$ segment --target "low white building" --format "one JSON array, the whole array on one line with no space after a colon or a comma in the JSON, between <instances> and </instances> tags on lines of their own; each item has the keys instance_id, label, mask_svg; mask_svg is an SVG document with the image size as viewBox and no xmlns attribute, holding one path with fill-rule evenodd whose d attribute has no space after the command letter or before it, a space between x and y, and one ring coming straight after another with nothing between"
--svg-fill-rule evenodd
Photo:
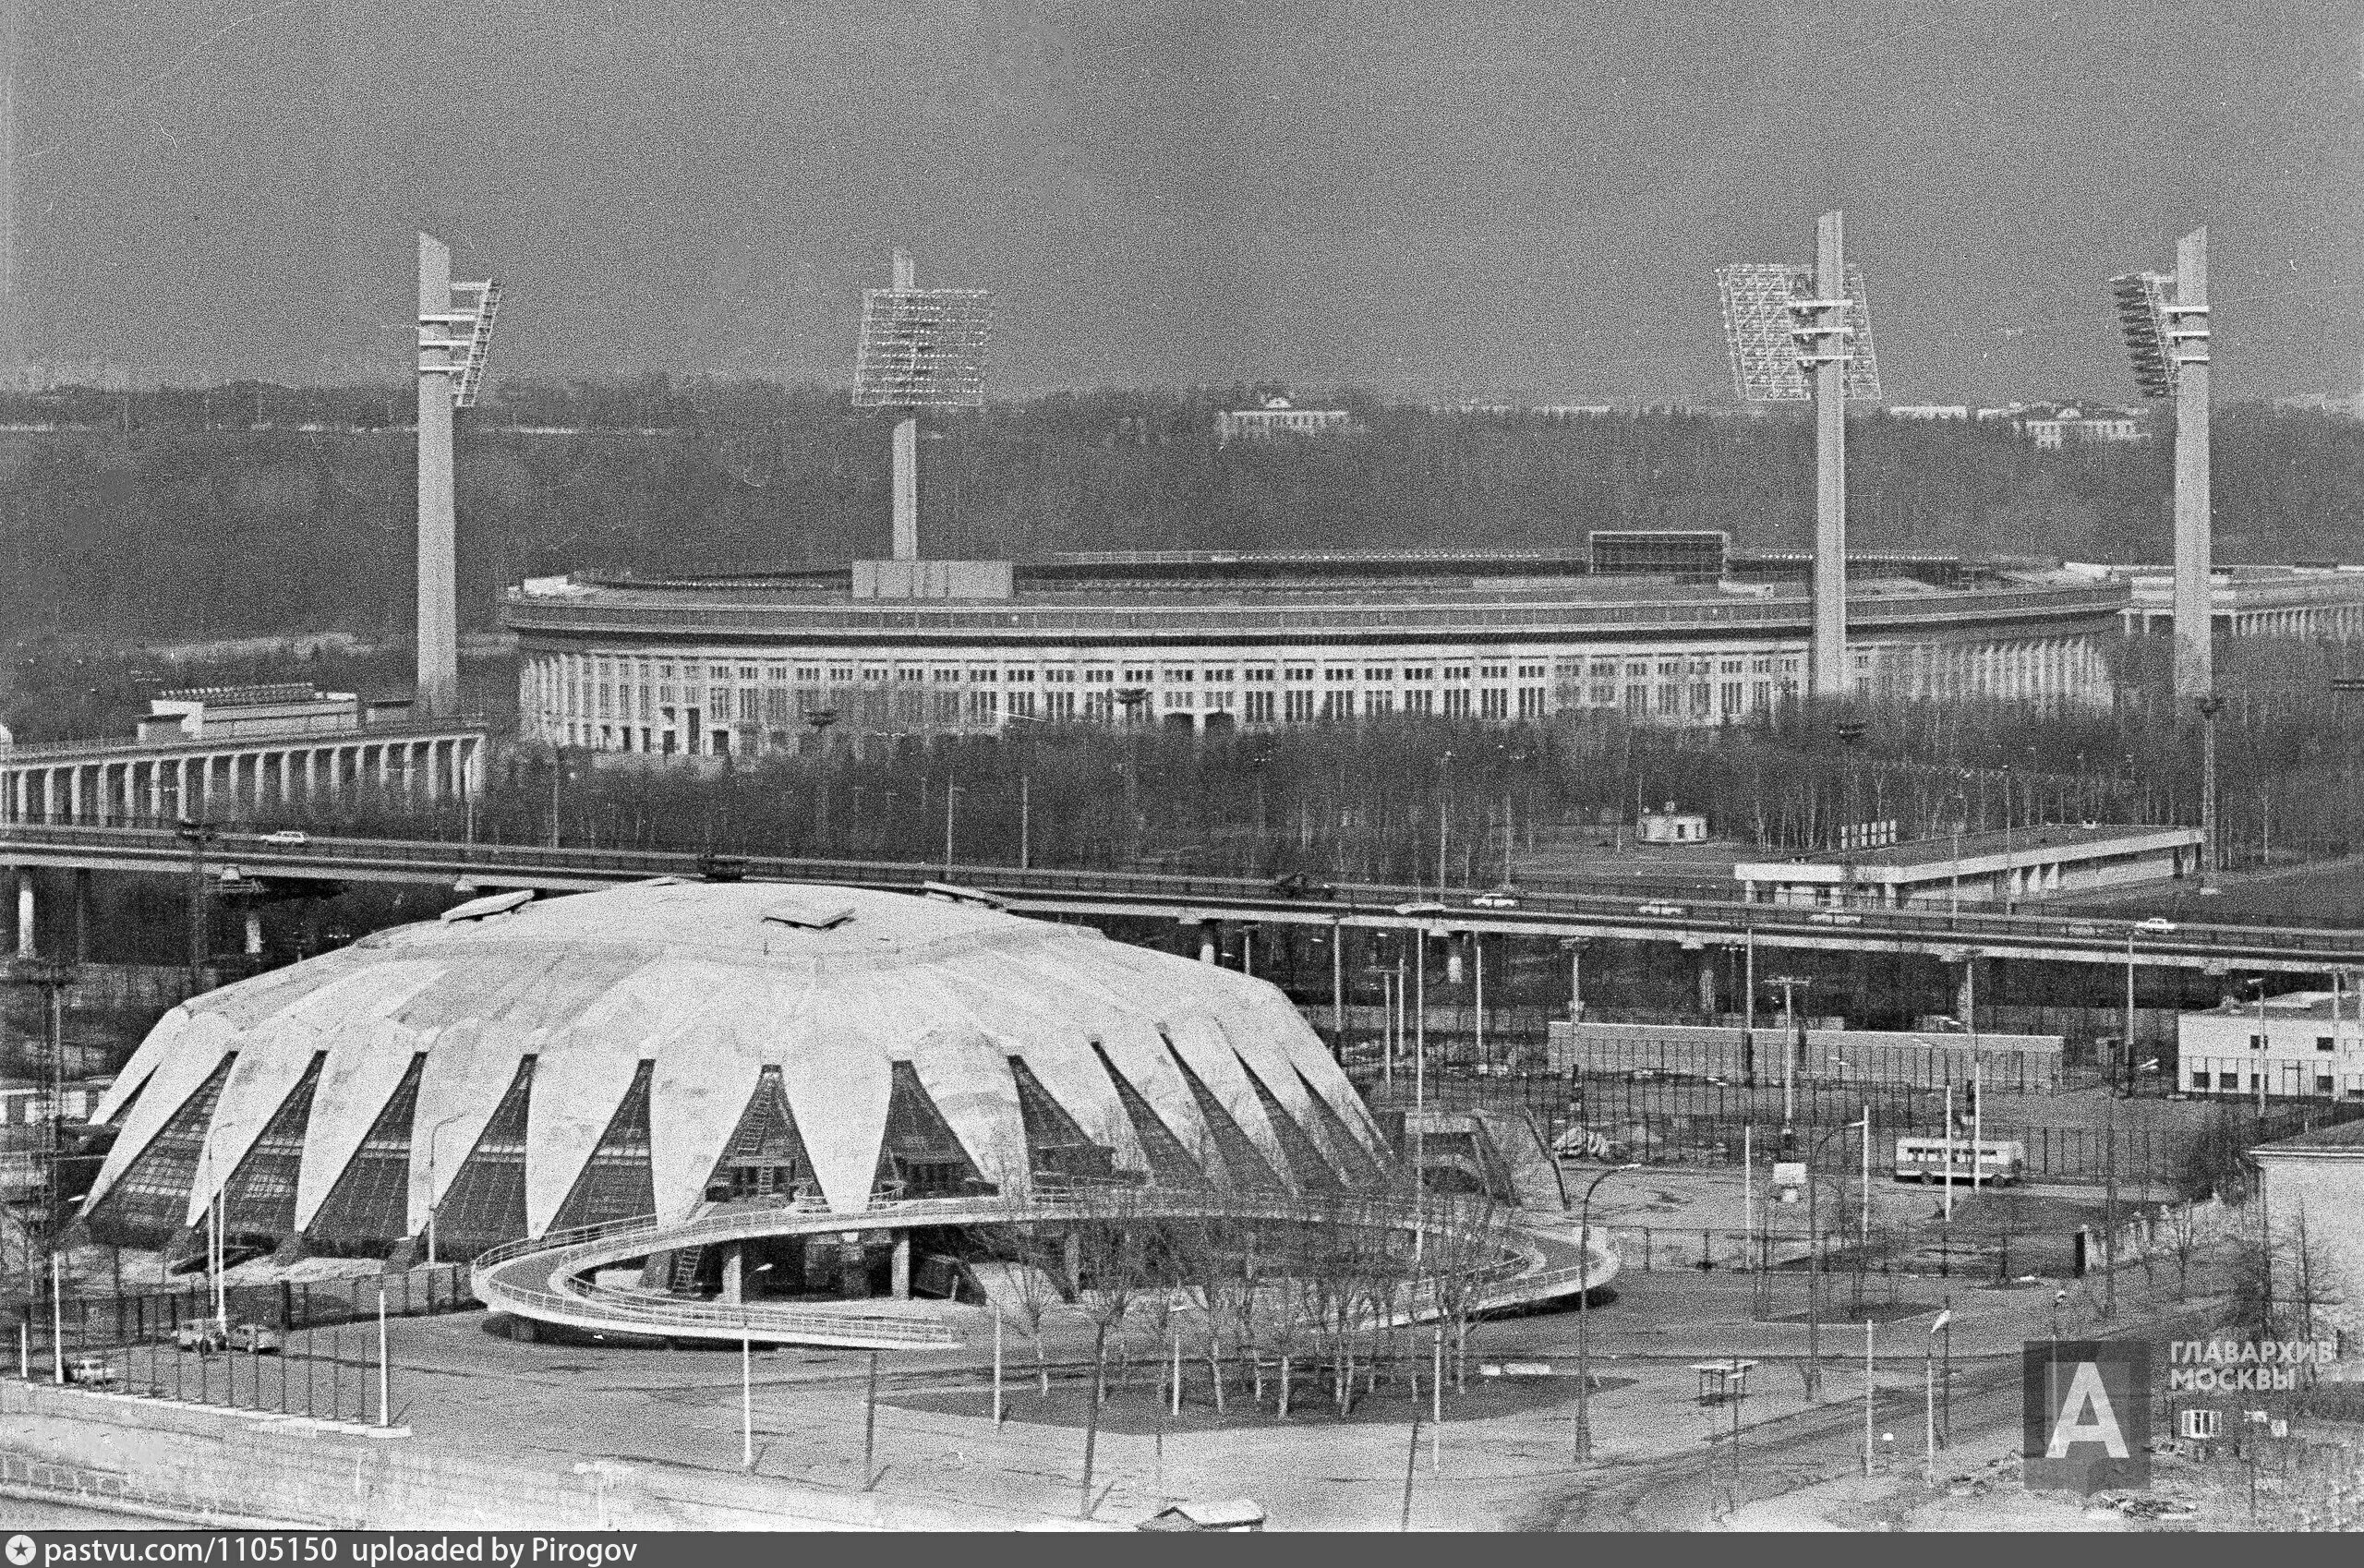
<instances>
[{"instance_id":1,"label":"low white building","mask_svg":"<svg viewBox=\"0 0 2364 1568\"><path fill-rule=\"evenodd\" d=\"M1226 445L1236 440L1267 440L1286 436L1312 436L1345 428L1352 420L1348 410L1298 408L1285 397L1267 397L1256 409L1222 411L1217 416L1218 444Z\"/></svg>"},{"instance_id":2,"label":"low white building","mask_svg":"<svg viewBox=\"0 0 2364 1568\"><path fill-rule=\"evenodd\" d=\"M1923 909L2037 900L2064 894L2173 879L2198 868L2201 834L2195 827L2104 825L2043 825L1803 855L1789 861L1738 862L1732 872L1747 902Z\"/></svg>"},{"instance_id":3,"label":"low white building","mask_svg":"<svg viewBox=\"0 0 2364 1568\"><path fill-rule=\"evenodd\" d=\"M1708 822L1704 813L1681 810L1675 802L1668 802L1661 810L1642 813L1638 825L1638 836L1641 842L1647 844L1704 843L1708 839Z\"/></svg>"},{"instance_id":4,"label":"low white building","mask_svg":"<svg viewBox=\"0 0 2364 1568\"><path fill-rule=\"evenodd\" d=\"M2266 1094L2274 1097L2364 1100L2364 1025L2358 1021L2358 996L2323 992L2298 992L2246 1003L2229 1000L2215 1010L2182 1014L2178 1019L2178 1078L2187 1092L2217 1095L2256 1095L2262 1074Z\"/></svg>"},{"instance_id":5,"label":"low white building","mask_svg":"<svg viewBox=\"0 0 2364 1568\"><path fill-rule=\"evenodd\" d=\"M2303 1282L2308 1321L2294 1326L2295 1336L2336 1342L2342 1362L2352 1369L2364 1341L2364 1119L2315 1129L2249 1151L2261 1173L2267 1224L2278 1247L2274 1271L2277 1298L2298 1305ZM2295 1252L2302 1215L2312 1279L2301 1279Z\"/></svg>"}]
</instances>

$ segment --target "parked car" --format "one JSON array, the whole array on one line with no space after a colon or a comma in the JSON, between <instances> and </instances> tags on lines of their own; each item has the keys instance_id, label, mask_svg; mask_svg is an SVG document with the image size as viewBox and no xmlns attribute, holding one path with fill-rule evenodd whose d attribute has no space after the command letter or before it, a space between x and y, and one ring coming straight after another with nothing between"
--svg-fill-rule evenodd
<instances>
[{"instance_id":1,"label":"parked car","mask_svg":"<svg viewBox=\"0 0 2364 1568\"><path fill-rule=\"evenodd\" d=\"M2176 924L2160 916L2153 916L2140 923L2135 929L2141 932L2152 934L2168 934L2176 932L2178 928Z\"/></svg>"},{"instance_id":2,"label":"parked car","mask_svg":"<svg viewBox=\"0 0 2364 1568\"><path fill-rule=\"evenodd\" d=\"M282 1352L284 1339L277 1329L266 1324L249 1321L238 1324L231 1331L229 1344L231 1348L252 1354L269 1354Z\"/></svg>"},{"instance_id":3,"label":"parked car","mask_svg":"<svg viewBox=\"0 0 2364 1568\"><path fill-rule=\"evenodd\" d=\"M302 847L309 844L308 835L304 831L293 829L280 829L262 835L259 839L259 843L270 846L286 848Z\"/></svg>"},{"instance_id":4,"label":"parked car","mask_svg":"<svg viewBox=\"0 0 2364 1568\"><path fill-rule=\"evenodd\" d=\"M1680 904L1658 899L1638 905L1636 912L1643 915L1664 918L1679 918L1687 914L1687 908Z\"/></svg>"},{"instance_id":5,"label":"parked car","mask_svg":"<svg viewBox=\"0 0 2364 1568\"><path fill-rule=\"evenodd\" d=\"M1863 916L1850 912L1830 911L1819 911L1809 915L1809 923L1831 926L1860 926L1863 923Z\"/></svg>"},{"instance_id":6,"label":"parked car","mask_svg":"<svg viewBox=\"0 0 2364 1568\"><path fill-rule=\"evenodd\" d=\"M113 1387L120 1383L120 1372L115 1362L109 1357L94 1354L82 1354L70 1358L65 1364L65 1379L68 1383L92 1387Z\"/></svg>"},{"instance_id":7,"label":"parked car","mask_svg":"<svg viewBox=\"0 0 2364 1568\"><path fill-rule=\"evenodd\" d=\"M228 1337L212 1319L181 1323L175 1333L175 1343L181 1350L192 1350L201 1355L210 1354L225 1346Z\"/></svg>"},{"instance_id":8,"label":"parked car","mask_svg":"<svg viewBox=\"0 0 2364 1568\"><path fill-rule=\"evenodd\" d=\"M1412 917L1446 914L1450 912L1444 904L1431 900L1419 900L1396 905L1393 911L1401 916Z\"/></svg>"},{"instance_id":9,"label":"parked car","mask_svg":"<svg viewBox=\"0 0 2364 1568\"><path fill-rule=\"evenodd\" d=\"M1515 889L1508 887L1502 887L1480 893L1472 898L1471 902L1474 907L1484 909L1517 909L1520 902Z\"/></svg>"}]
</instances>

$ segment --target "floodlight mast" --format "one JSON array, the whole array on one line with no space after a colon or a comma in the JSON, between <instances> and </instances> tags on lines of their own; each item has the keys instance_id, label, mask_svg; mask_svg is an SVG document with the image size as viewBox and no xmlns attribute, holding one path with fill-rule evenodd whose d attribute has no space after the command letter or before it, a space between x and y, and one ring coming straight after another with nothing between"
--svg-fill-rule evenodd
<instances>
[{"instance_id":1,"label":"floodlight mast","mask_svg":"<svg viewBox=\"0 0 2364 1568\"><path fill-rule=\"evenodd\" d=\"M2207 232L2204 226L2178 242L2175 300L2165 308L2165 356L2173 371L2177 423L2175 455L2175 677L2178 702L2199 702L2213 695L2210 439L2210 374L2212 348L2208 316Z\"/></svg>"},{"instance_id":2,"label":"floodlight mast","mask_svg":"<svg viewBox=\"0 0 2364 1568\"><path fill-rule=\"evenodd\" d=\"M1843 214L1830 211L1818 217L1814 265L1731 264L1719 270L1736 394L1744 402L1815 402L1816 405L1816 516L1808 691L1815 697L1844 696L1852 685L1846 639L1845 404L1850 398L1876 401L1880 393L1866 296L1860 271L1844 261Z\"/></svg>"},{"instance_id":3,"label":"floodlight mast","mask_svg":"<svg viewBox=\"0 0 2364 1568\"><path fill-rule=\"evenodd\" d=\"M1846 591L1845 377L1850 358L1842 214L1833 211L1817 218L1814 301L1792 302L1792 311L1804 310L1797 333L1801 366L1812 365L1815 407L1816 514L1808 690L1816 697L1845 696L1851 679L1846 641Z\"/></svg>"},{"instance_id":4,"label":"floodlight mast","mask_svg":"<svg viewBox=\"0 0 2364 1568\"><path fill-rule=\"evenodd\" d=\"M894 427L892 441L892 560L915 561L919 557L918 534L917 416L909 412ZM898 247L892 255L892 287L900 293L916 287L914 265L909 253Z\"/></svg>"},{"instance_id":5,"label":"floodlight mast","mask_svg":"<svg viewBox=\"0 0 2364 1568\"><path fill-rule=\"evenodd\" d=\"M892 433L891 532L893 559L901 562L919 560L918 409L981 406L983 361L988 322L986 292L977 290L918 289L911 256L898 248L893 254L892 286L865 291L853 405L894 409L901 413Z\"/></svg>"},{"instance_id":6,"label":"floodlight mast","mask_svg":"<svg viewBox=\"0 0 2364 1568\"><path fill-rule=\"evenodd\" d=\"M473 405L481 379L500 296L496 282L452 283L450 247L423 232L418 234L416 624L416 676L417 706L428 717L452 717L459 706L456 613L455 514L452 447L454 409ZM454 308L454 293L466 296L464 308Z\"/></svg>"}]
</instances>

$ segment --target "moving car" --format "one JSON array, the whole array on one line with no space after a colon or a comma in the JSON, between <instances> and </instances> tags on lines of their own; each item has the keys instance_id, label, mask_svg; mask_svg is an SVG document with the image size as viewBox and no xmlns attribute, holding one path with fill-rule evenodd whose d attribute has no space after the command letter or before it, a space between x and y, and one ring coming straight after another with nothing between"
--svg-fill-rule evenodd
<instances>
[{"instance_id":1,"label":"moving car","mask_svg":"<svg viewBox=\"0 0 2364 1568\"><path fill-rule=\"evenodd\" d=\"M120 1382L120 1374L115 1361L102 1355L84 1354L69 1358L65 1364L65 1379L67 1383L94 1387L112 1387Z\"/></svg>"},{"instance_id":2,"label":"moving car","mask_svg":"<svg viewBox=\"0 0 2364 1568\"><path fill-rule=\"evenodd\" d=\"M2178 929L2177 925L2162 917L2153 916L2140 923L2135 928L2139 932L2156 934L2164 934L2174 933Z\"/></svg>"},{"instance_id":3,"label":"moving car","mask_svg":"<svg viewBox=\"0 0 2364 1568\"><path fill-rule=\"evenodd\" d=\"M1687 914L1687 908L1680 904L1662 900L1654 900L1638 906L1636 912L1647 916L1669 918L1682 917Z\"/></svg>"},{"instance_id":4,"label":"moving car","mask_svg":"<svg viewBox=\"0 0 2364 1568\"><path fill-rule=\"evenodd\" d=\"M1419 900L1396 905L1393 911L1396 914L1407 917L1446 914L1450 912L1444 904L1431 900Z\"/></svg>"},{"instance_id":5,"label":"moving car","mask_svg":"<svg viewBox=\"0 0 2364 1568\"><path fill-rule=\"evenodd\" d=\"M1334 896L1334 887L1318 881L1301 870L1287 873L1273 878L1272 885L1273 891L1285 897L1300 898L1329 899Z\"/></svg>"},{"instance_id":6,"label":"moving car","mask_svg":"<svg viewBox=\"0 0 2364 1568\"><path fill-rule=\"evenodd\" d=\"M1474 907L1484 909L1515 909L1519 907L1519 899L1515 889L1508 887L1501 887L1478 894L1472 898L1471 902Z\"/></svg>"},{"instance_id":7,"label":"moving car","mask_svg":"<svg viewBox=\"0 0 2364 1568\"><path fill-rule=\"evenodd\" d=\"M1809 923L1832 926L1860 926L1863 923L1863 916L1850 912L1828 911L1822 911L1809 914Z\"/></svg>"},{"instance_id":8,"label":"moving car","mask_svg":"<svg viewBox=\"0 0 2364 1568\"><path fill-rule=\"evenodd\" d=\"M280 829L262 835L259 841L264 845L287 848L307 846L309 841L308 833L294 829Z\"/></svg>"}]
</instances>

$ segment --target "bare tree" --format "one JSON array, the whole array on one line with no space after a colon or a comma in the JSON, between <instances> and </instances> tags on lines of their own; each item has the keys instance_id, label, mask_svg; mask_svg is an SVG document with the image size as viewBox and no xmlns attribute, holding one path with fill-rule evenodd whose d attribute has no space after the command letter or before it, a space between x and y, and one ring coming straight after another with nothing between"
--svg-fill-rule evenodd
<instances>
[{"instance_id":1,"label":"bare tree","mask_svg":"<svg viewBox=\"0 0 2364 1568\"><path fill-rule=\"evenodd\" d=\"M1112 1183L1080 1187L1071 1234L1077 1262L1078 1300L1093 1326L1093 1371L1088 1405L1083 1462L1081 1514L1089 1518L1094 1506L1092 1490L1101 1413L1106 1395L1106 1362L1111 1333L1118 1333L1148 1274L1142 1236L1150 1208L1138 1188Z\"/></svg>"},{"instance_id":2,"label":"bare tree","mask_svg":"<svg viewBox=\"0 0 2364 1568\"><path fill-rule=\"evenodd\" d=\"M1017 1183L1004 1181L997 1205L1010 1216L982 1237L994 1255L1006 1260L1007 1307L997 1302L994 1309L1012 1321L1028 1338L1036 1362L1039 1392L1046 1399L1050 1392L1047 1350L1047 1321L1051 1309L1064 1298L1060 1281L1067 1263L1059 1241L1045 1236L1042 1223L1031 1217L1035 1202L1019 1190Z\"/></svg>"}]
</instances>

